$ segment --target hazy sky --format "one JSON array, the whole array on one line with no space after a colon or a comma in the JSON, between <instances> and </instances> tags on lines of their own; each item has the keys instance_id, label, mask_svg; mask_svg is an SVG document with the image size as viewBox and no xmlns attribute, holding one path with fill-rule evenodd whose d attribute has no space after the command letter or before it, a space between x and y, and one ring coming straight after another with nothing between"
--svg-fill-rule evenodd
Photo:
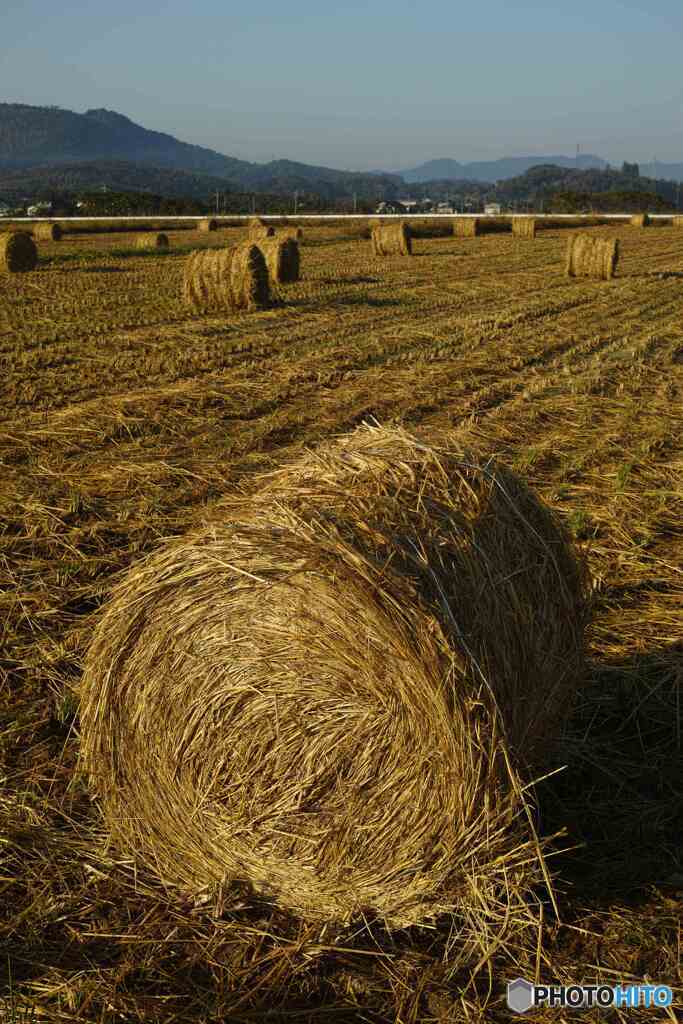
<instances>
[{"instance_id":1,"label":"hazy sky","mask_svg":"<svg viewBox=\"0 0 683 1024\"><path fill-rule=\"evenodd\" d=\"M440 0L421 6L401 0L325 5L324 0L261 1L253 4L223 0L174 0L154 5L132 0L0 0L0 101L59 105L81 112L93 106L114 109L151 128L246 159L261 161L282 157L349 169L401 169L438 156L464 161L510 155L574 154L577 144L616 163L625 159L683 161L683 4L678 0L573 0L572 4L492 1L476 4Z\"/></svg>"}]
</instances>

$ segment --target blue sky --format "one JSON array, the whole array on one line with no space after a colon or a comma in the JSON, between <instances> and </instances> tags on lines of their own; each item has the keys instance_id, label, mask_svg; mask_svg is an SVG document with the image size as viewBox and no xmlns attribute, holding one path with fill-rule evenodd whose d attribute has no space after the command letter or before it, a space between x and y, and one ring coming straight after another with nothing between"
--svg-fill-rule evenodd
<instances>
[{"instance_id":1,"label":"blue sky","mask_svg":"<svg viewBox=\"0 0 683 1024\"><path fill-rule=\"evenodd\" d=\"M437 2L421 6L401 0L326 6L306 0L233 4L228 0L170 0L162 6L124 0L55 3L51 0L2 0L0 19L0 101L59 105L81 112L93 106L113 108L144 125L243 159L265 161L277 156L350 169L401 169L438 156L467 160L534 154L594 152L616 163L624 159L683 161L683 4L674 0L574 0L573 4Z\"/></svg>"}]
</instances>

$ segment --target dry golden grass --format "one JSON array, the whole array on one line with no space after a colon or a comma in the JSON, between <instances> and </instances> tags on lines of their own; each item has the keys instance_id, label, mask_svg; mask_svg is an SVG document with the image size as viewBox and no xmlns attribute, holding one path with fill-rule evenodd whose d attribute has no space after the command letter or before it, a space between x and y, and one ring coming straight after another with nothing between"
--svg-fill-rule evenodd
<instances>
[{"instance_id":1,"label":"dry golden grass","mask_svg":"<svg viewBox=\"0 0 683 1024\"><path fill-rule=\"evenodd\" d=\"M180 290L188 247L212 249L246 240L246 225L203 235L171 230L169 252L135 250L136 234L72 235L46 247L34 274L0 275L0 459L0 609L4 641L0 663L1 1009L9 1020L35 1007L37 1020L166 1024L257 1020L272 1009L285 1020L321 1024L328 1020L506 1022L505 981L522 974L550 981L654 979L673 983L680 1006L681 609L683 493L683 330L681 323L683 236L674 229L629 232L622 226L590 228L591 237L620 240L619 275L609 284L563 275L566 230L542 230L532 247L516 244L509 234L413 240L414 259L377 261L352 223L306 228L306 275L288 287L286 306L197 317L183 306ZM428 432L455 431L462 445L492 452L530 484L573 534L589 564L594 607L587 674L548 779L524 792L540 837L566 829L563 854L549 858L559 918L544 887L515 914L501 898L491 933L510 925L506 941L494 947L465 920L389 935L369 916L338 930L302 922L239 885L226 886L206 913L201 898L181 904L144 866L114 853L78 766L78 695L82 666L100 611L119 577L167 539L225 520L221 503L232 494L250 495L258 471L275 469L371 416ZM651 1024L651 1010L629 1010L633 1024ZM535 1017L546 1024L559 1019L550 1011Z\"/></svg>"}]
</instances>

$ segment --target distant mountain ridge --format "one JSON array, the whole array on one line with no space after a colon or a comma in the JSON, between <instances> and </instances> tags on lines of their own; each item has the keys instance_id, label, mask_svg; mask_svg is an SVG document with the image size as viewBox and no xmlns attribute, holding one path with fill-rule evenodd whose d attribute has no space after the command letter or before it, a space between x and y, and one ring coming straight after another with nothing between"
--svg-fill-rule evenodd
<instances>
[{"instance_id":1,"label":"distant mountain ridge","mask_svg":"<svg viewBox=\"0 0 683 1024\"><path fill-rule=\"evenodd\" d=\"M594 154L579 154L577 158L563 155L506 157L493 160L464 163L446 158L430 160L416 167L395 172L408 184L422 183L434 180L469 180L494 184L499 181L517 177L536 166L551 165L573 170L608 169L609 162ZM683 163L649 162L640 163L641 173L664 180L683 181Z\"/></svg>"},{"instance_id":2,"label":"distant mountain ridge","mask_svg":"<svg viewBox=\"0 0 683 1024\"><path fill-rule=\"evenodd\" d=\"M311 191L329 198L356 194L360 197L393 198L404 185L400 178L390 175L375 176L281 160L258 164L223 155L207 148L182 142L170 135L146 129L119 113L103 109L93 109L81 114L55 107L39 107L22 104L0 103L0 169L9 170L40 167L114 161L206 175L222 180L223 186L242 191Z\"/></svg>"}]
</instances>

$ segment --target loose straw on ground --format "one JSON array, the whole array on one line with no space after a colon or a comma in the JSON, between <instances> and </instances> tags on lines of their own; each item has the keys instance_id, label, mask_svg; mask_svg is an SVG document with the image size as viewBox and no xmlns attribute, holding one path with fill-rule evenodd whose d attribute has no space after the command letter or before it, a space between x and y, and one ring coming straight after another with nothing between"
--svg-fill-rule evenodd
<instances>
[{"instance_id":1,"label":"loose straw on ground","mask_svg":"<svg viewBox=\"0 0 683 1024\"><path fill-rule=\"evenodd\" d=\"M38 258L37 249L34 241L29 233L21 231L9 231L0 235L0 269L12 273L27 272L33 270L37 266Z\"/></svg>"},{"instance_id":2,"label":"loose straw on ground","mask_svg":"<svg viewBox=\"0 0 683 1024\"><path fill-rule=\"evenodd\" d=\"M371 233L372 251L375 256L411 255L412 251L411 233L408 225L403 222L381 222L372 228Z\"/></svg>"},{"instance_id":3,"label":"loose straw on ground","mask_svg":"<svg viewBox=\"0 0 683 1024\"><path fill-rule=\"evenodd\" d=\"M226 498L209 526L169 543L134 566L116 587L95 631L82 682L80 719L83 760L117 843L178 889L212 899L221 886L248 881L255 892L312 922L372 914L396 929L427 922L442 912L458 916L459 950L481 951L494 933L520 927L543 867L523 789L529 765L553 765L553 747L582 678L587 585L567 535L549 509L508 469L447 439L438 447L398 429L364 426L262 479L252 496Z\"/></svg>"},{"instance_id":4,"label":"loose straw on ground","mask_svg":"<svg viewBox=\"0 0 683 1024\"><path fill-rule=\"evenodd\" d=\"M567 277L587 277L605 280L612 279L615 274L619 256L618 240L614 239L595 238L585 233L579 233L569 237L566 255L565 270Z\"/></svg>"},{"instance_id":5,"label":"loose straw on ground","mask_svg":"<svg viewBox=\"0 0 683 1024\"><path fill-rule=\"evenodd\" d=\"M249 242L227 248L199 250L190 254L185 264L182 291L183 301L197 312L215 309L254 311L268 306L270 299L268 272L263 254L256 245Z\"/></svg>"}]
</instances>

